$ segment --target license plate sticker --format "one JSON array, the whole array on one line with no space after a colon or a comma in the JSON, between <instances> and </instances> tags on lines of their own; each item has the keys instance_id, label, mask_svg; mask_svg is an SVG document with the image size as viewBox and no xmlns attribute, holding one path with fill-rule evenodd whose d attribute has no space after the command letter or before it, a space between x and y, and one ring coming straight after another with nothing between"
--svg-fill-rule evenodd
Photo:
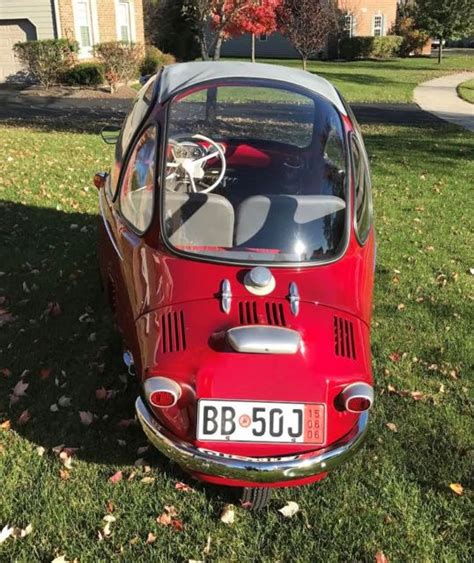
<instances>
[{"instance_id":1,"label":"license plate sticker","mask_svg":"<svg viewBox=\"0 0 474 563\"><path fill-rule=\"evenodd\" d=\"M301 443L321 445L325 443L325 408L324 404L218 400L201 399L198 403L197 439L203 441L259 442L264 443Z\"/></svg>"}]
</instances>

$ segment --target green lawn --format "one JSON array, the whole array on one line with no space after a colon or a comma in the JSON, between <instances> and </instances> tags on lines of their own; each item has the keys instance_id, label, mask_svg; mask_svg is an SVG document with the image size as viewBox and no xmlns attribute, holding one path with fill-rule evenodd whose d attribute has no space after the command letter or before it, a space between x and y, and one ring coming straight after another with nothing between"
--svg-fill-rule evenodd
<instances>
[{"instance_id":1,"label":"green lawn","mask_svg":"<svg viewBox=\"0 0 474 563\"><path fill-rule=\"evenodd\" d=\"M120 420L133 418L134 383L126 378L120 359L120 348L100 292L95 255L97 196L91 185L92 174L106 166L113 150L93 134L48 130L45 124L41 129L0 126L0 309L0 371L0 422L11 421L0 430L0 526L34 527L25 538L7 539L0 547L0 561L49 561L58 556L85 561L186 561L190 559L216 561L372 561L379 550L393 561L471 561L470 536L473 423L470 410L473 298L472 179L474 175L474 135L449 126L432 128L373 126L363 128L373 169L378 250L373 346L377 394L368 443L355 459L319 485L279 491L269 509L255 515L237 507L235 524L227 527L218 517L228 498L226 491L193 483L177 468L152 451L136 451L147 443L138 427L120 428ZM174 505L184 525L183 532L161 526L155 521L167 505ZM67 472L53 448L61 444L77 449ZM288 499L298 502L302 511L286 521L277 511ZM23 373L27 394L10 406L9 396ZM108 511L115 517L109 538L99 539ZM118 391L110 401L97 400L95 390L102 387ZM81 425L78 411L89 411L98 416L90 426ZM179 480L193 485L196 492L187 493L175 489ZM115 485L107 480L120 469L124 478ZM459 482L465 493L457 496L449 486ZM132 465L144 457L151 471ZM145 543L149 531L157 537L153 544ZM144 476L154 478L153 483L141 482ZM386 423L396 424L396 433Z\"/></svg>"},{"instance_id":2,"label":"green lawn","mask_svg":"<svg viewBox=\"0 0 474 563\"><path fill-rule=\"evenodd\" d=\"M461 98L470 103L474 104L474 79L467 81L458 86L458 94Z\"/></svg>"},{"instance_id":3,"label":"green lawn","mask_svg":"<svg viewBox=\"0 0 474 563\"><path fill-rule=\"evenodd\" d=\"M375 102L404 103L412 101L414 88L420 83L445 74L469 70L474 70L474 50L466 50L447 55L440 66L434 58L416 58L392 59L384 61L368 60L348 62L333 62L311 61L308 66L309 71L320 75L331 81L350 102ZM301 68L301 62L297 60L290 60L258 59L258 62L287 65Z\"/></svg>"}]
</instances>

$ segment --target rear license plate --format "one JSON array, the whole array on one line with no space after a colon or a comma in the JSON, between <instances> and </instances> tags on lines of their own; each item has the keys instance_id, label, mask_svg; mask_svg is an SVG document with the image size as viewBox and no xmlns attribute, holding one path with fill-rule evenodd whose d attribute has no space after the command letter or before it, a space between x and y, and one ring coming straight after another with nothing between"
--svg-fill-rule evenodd
<instances>
[{"instance_id":1,"label":"rear license plate","mask_svg":"<svg viewBox=\"0 0 474 563\"><path fill-rule=\"evenodd\" d=\"M240 401L215 400L201 399L198 403L197 440L205 441L261 442L268 443L292 443L325 444L325 404Z\"/></svg>"}]
</instances>

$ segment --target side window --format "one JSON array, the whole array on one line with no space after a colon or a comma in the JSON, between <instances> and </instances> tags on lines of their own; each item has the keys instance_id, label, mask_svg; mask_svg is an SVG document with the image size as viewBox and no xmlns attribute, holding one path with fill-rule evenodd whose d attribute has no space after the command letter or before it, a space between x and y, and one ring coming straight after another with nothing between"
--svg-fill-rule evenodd
<instances>
[{"instance_id":1,"label":"side window","mask_svg":"<svg viewBox=\"0 0 474 563\"><path fill-rule=\"evenodd\" d=\"M361 244L365 243L369 234L372 222L372 207L371 184L368 164L363 147L358 139L352 135L351 142L355 188L355 220L356 234L358 239Z\"/></svg>"},{"instance_id":2,"label":"side window","mask_svg":"<svg viewBox=\"0 0 474 563\"><path fill-rule=\"evenodd\" d=\"M157 130L155 126L149 126L142 134L135 145L128 160L122 181L120 195L120 210L125 219L139 232L144 232L149 226L152 220L155 186L155 177L157 146Z\"/></svg>"}]
</instances>

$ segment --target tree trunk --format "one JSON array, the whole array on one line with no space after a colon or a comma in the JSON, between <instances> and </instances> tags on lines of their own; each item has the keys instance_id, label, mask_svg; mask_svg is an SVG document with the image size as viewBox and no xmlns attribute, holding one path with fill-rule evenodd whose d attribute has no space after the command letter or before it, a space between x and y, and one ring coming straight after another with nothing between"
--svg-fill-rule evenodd
<instances>
[{"instance_id":1,"label":"tree trunk","mask_svg":"<svg viewBox=\"0 0 474 563\"><path fill-rule=\"evenodd\" d=\"M443 47L442 42L443 40L440 36L439 41L438 58L438 64L441 64L442 60L443 52L442 54Z\"/></svg>"},{"instance_id":2,"label":"tree trunk","mask_svg":"<svg viewBox=\"0 0 474 563\"><path fill-rule=\"evenodd\" d=\"M307 64L308 58L305 56L302 57L303 69L305 71L307 71Z\"/></svg>"},{"instance_id":3,"label":"tree trunk","mask_svg":"<svg viewBox=\"0 0 474 563\"><path fill-rule=\"evenodd\" d=\"M251 38L251 58L252 62L256 62L256 37L254 33L252 33Z\"/></svg>"},{"instance_id":4,"label":"tree trunk","mask_svg":"<svg viewBox=\"0 0 474 563\"><path fill-rule=\"evenodd\" d=\"M212 124L216 121L217 107L217 87L208 88L207 92L206 105L206 120L208 124Z\"/></svg>"},{"instance_id":5,"label":"tree trunk","mask_svg":"<svg viewBox=\"0 0 474 563\"><path fill-rule=\"evenodd\" d=\"M212 58L214 61L218 61L220 59L221 49L223 42L223 37L219 36L216 41Z\"/></svg>"}]
</instances>

